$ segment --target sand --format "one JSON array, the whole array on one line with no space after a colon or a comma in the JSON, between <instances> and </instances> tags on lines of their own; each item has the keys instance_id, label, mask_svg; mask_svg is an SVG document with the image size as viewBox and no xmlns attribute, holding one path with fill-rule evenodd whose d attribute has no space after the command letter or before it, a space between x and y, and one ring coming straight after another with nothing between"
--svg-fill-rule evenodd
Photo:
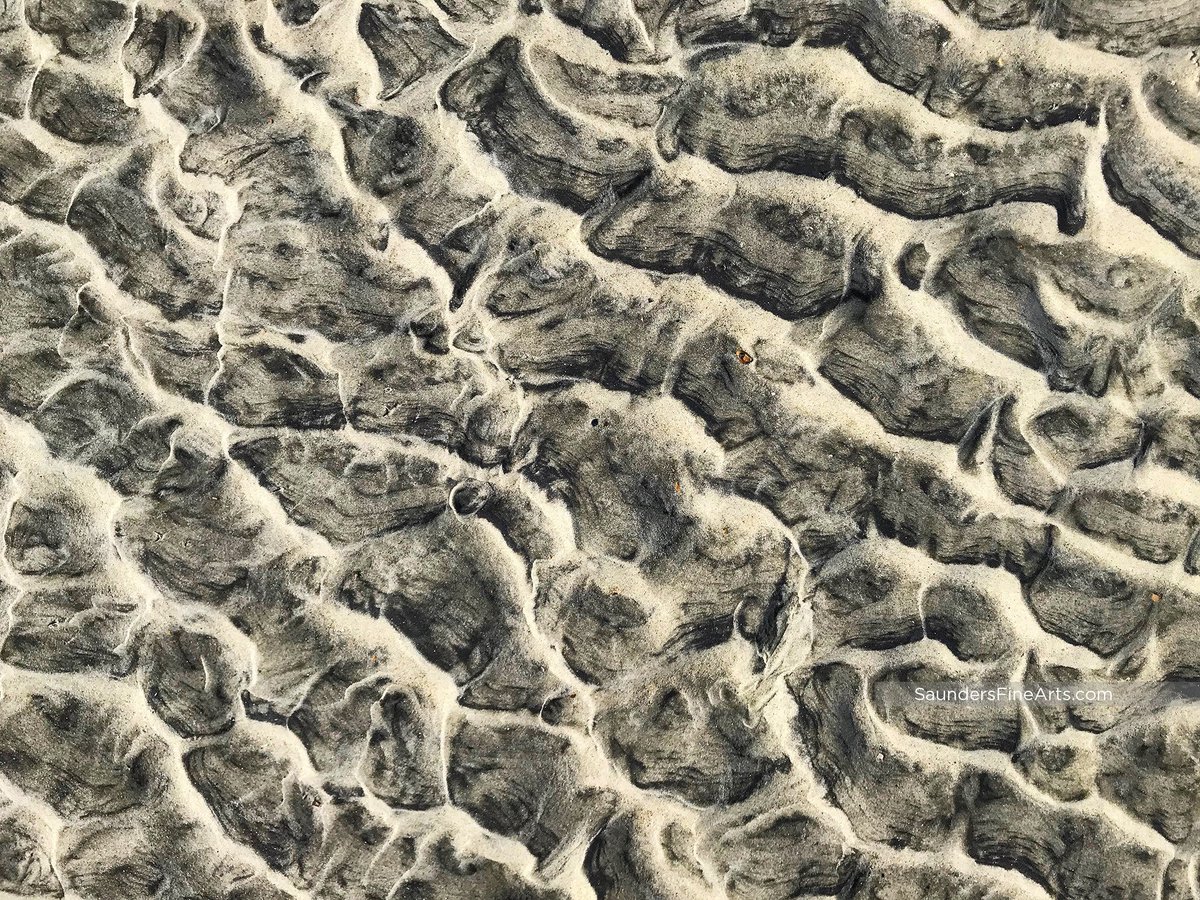
<instances>
[{"instance_id":1,"label":"sand","mask_svg":"<svg viewBox=\"0 0 1200 900\"><path fill-rule=\"evenodd\" d=\"M0 13L0 898L85 900L552 900L1196 900L1200 719L1187 685L1200 676L1200 11L1192 0L476 0L12 0ZM908 696L918 687L1034 690L1009 703L937 703Z\"/></svg>"}]
</instances>

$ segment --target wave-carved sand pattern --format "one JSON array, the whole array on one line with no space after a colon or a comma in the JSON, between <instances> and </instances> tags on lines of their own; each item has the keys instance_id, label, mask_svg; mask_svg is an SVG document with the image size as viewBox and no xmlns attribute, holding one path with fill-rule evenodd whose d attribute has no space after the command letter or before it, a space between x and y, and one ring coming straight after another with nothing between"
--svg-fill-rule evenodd
<instances>
[{"instance_id":1,"label":"wave-carved sand pattern","mask_svg":"<svg viewBox=\"0 0 1200 900\"><path fill-rule=\"evenodd\" d=\"M1200 678L1200 11L1194 0L412 0L0 0L0 897L145 900L1199 900L1200 716L1188 705L1154 709L1064 705L932 712L888 701L895 682L1143 683Z\"/></svg>"}]
</instances>

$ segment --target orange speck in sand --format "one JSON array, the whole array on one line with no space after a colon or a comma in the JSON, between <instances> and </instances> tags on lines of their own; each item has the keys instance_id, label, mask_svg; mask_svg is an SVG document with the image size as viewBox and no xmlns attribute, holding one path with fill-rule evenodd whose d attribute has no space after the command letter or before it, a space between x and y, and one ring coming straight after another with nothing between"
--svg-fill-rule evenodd
<instances>
[{"instance_id":1,"label":"orange speck in sand","mask_svg":"<svg viewBox=\"0 0 1200 900\"><path fill-rule=\"evenodd\" d=\"M674 489L677 494L682 494L682 488L680 482L676 481L674 484Z\"/></svg>"},{"instance_id":2,"label":"orange speck in sand","mask_svg":"<svg viewBox=\"0 0 1200 900\"><path fill-rule=\"evenodd\" d=\"M1151 601L1156 603L1161 600L1161 594L1151 592L1150 597Z\"/></svg>"},{"instance_id":3,"label":"orange speck in sand","mask_svg":"<svg viewBox=\"0 0 1200 900\"><path fill-rule=\"evenodd\" d=\"M744 365L747 365L754 361L750 354L740 348L737 352L737 358L740 363Z\"/></svg>"}]
</instances>

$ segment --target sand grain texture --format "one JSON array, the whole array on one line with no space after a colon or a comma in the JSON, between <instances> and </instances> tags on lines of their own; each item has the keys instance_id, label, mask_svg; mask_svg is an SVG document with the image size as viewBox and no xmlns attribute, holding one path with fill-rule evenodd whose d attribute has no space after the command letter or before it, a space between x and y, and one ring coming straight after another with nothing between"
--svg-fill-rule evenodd
<instances>
[{"instance_id":1,"label":"sand grain texture","mask_svg":"<svg viewBox=\"0 0 1200 900\"><path fill-rule=\"evenodd\" d=\"M1199 900L1200 722L1193 704L936 710L894 702L896 683L1156 683L1200 678L1200 3L1182 0L0 0L0 900Z\"/></svg>"}]
</instances>

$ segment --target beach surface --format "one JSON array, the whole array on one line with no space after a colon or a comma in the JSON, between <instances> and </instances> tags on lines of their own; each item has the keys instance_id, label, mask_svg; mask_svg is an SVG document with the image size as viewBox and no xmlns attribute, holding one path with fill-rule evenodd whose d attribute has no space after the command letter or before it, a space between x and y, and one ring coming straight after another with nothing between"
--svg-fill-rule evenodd
<instances>
[{"instance_id":1,"label":"beach surface","mask_svg":"<svg viewBox=\"0 0 1200 900\"><path fill-rule=\"evenodd\" d=\"M0 900L1199 900L1200 710L1187 692L1147 702L1146 689L1200 678L1200 2L1168 0L0 0ZM945 687L1037 689L1003 703L926 697Z\"/></svg>"}]
</instances>

